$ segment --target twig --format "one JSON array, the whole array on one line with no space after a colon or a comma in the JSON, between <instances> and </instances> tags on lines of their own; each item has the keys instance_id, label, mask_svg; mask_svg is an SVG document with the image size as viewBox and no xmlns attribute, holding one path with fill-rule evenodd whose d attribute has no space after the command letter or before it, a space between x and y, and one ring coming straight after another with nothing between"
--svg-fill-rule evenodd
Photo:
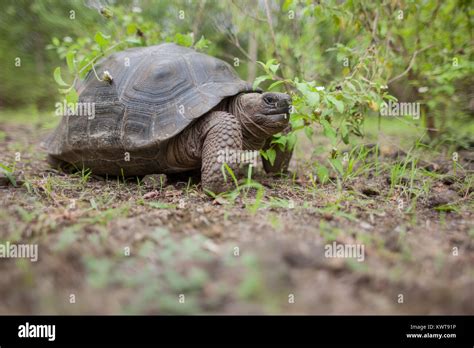
<instances>
[{"instance_id":1,"label":"twig","mask_svg":"<svg viewBox=\"0 0 474 348\"><path fill-rule=\"evenodd\" d=\"M375 16L374 23L373 21L372 33L372 37L375 42L378 42L378 39L376 33L377 27L379 16L379 12L377 9Z\"/></svg>"},{"instance_id":2,"label":"twig","mask_svg":"<svg viewBox=\"0 0 474 348\"><path fill-rule=\"evenodd\" d=\"M277 45L275 33L273 29L273 23L271 15L270 8L268 1L269 0L264 0L265 10L267 18L267 21L269 26L272 39L274 47L275 53L280 64L283 62L282 58L277 48ZM290 92L290 89L287 83L287 82L282 83L284 84L285 88L288 93ZM282 80L286 80L283 71L283 69L280 69Z\"/></svg>"},{"instance_id":3,"label":"twig","mask_svg":"<svg viewBox=\"0 0 474 348\"><path fill-rule=\"evenodd\" d=\"M95 76L97 79L98 80L102 82L104 80L100 78L97 73L95 69L94 64L92 64L92 69L95 75Z\"/></svg>"},{"instance_id":4,"label":"twig","mask_svg":"<svg viewBox=\"0 0 474 348\"><path fill-rule=\"evenodd\" d=\"M248 13L244 10L238 5L236 3L234 0L231 0L231 2L236 8L246 16L258 21L265 22L266 22L266 20L252 15Z\"/></svg>"},{"instance_id":5,"label":"twig","mask_svg":"<svg viewBox=\"0 0 474 348\"><path fill-rule=\"evenodd\" d=\"M351 78L358 72L361 67L363 60L366 59L369 53L372 48L372 46L369 46L365 51L363 55L359 60L359 61L354 68L350 76L345 77L345 80L353 79Z\"/></svg>"},{"instance_id":6,"label":"twig","mask_svg":"<svg viewBox=\"0 0 474 348\"><path fill-rule=\"evenodd\" d=\"M248 52L241 46L239 41L237 35L233 34L231 31L224 28L214 19L214 27L223 34L224 34L228 41L236 47L245 57L251 63L253 60ZM292 91L292 86L287 83L284 77L282 72L282 77L275 75L273 76L274 80L284 81L284 85L287 92ZM276 46L276 41L273 29L271 31L275 46ZM276 53L278 58L281 64L281 57L275 48ZM257 67L262 70L264 68L259 64L257 64ZM226 56L230 56L227 53ZM270 21L271 23L271 16Z\"/></svg>"},{"instance_id":7,"label":"twig","mask_svg":"<svg viewBox=\"0 0 474 348\"><path fill-rule=\"evenodd\" d=\"M247 60L251 61L251 58L247 51L244 50L241 46L237 37L229 30L224 29L221 25L219 25L215 19L214 21L214 27L226 36L227 40L232 44L245 56Z\"/></svg>"},{"instance_id":8,"label":"twig","mask_svg":"<svg viewBox=\"0 0 474 348\"><path fill-rule=\"evenodd\" d=\"M395 81L401 78L407 74L412 68L414 64L416 56L420 53L434 46L433 45L433 44L430 45L425 47L425 48L417 50L415 50L407 68L405 71L393 78L388 81L388 84L390 84Z\"/></svg>"},{"instance_id":9,"label":"twig","mask_svg":"<svg viewBox=\"0 0 474 348\"><path fill-rule=\"evenodd\" d=\"M204 11L205 5L206 4L205 0L203 0L199 3L199 7L197 13L196 19L193 24L193 27L192 32L194 36L195 40L197 40L200 27L202 22L203 16L202 16Z\"/></svg>"},{"instance_id":10,"label":"twig","mask_svg":"<svg viewBox=\"0 0 474 348\"><path fill-rule=\"evenodd\" d=\"M239 41L236 35L234 35L230 32L222 28L219 24L215 22L214 25L219 31L225 35L228 41L232 44L244 55L246 59L251 63L252 59L247 51L241 46ZM275 80L279 80L283 81L284 79L283 78L278 76L274 76ZM227 53L223 55L230 58L234 58L235 57ZM262 66L258 64L257 66L259 69L263 70Z\"/></svg>"},{"instance_id":11,"label":"twig","mask_svg":"<svg viewBox=\"0 0 474 348\"><path fill-rule=\"evenodd\" d=\"M267 18L267 21L269 26L272 39L274 45L275 53L277 56L279 61L281 62L282 60L279 53L277 49L277 45L276 38L273 28L273 23L271 15L270 8L268 2L268 0L264 0L265 9Z\"/></svg>"},{"instance_id":12,"label":"twig","mask_svg":"<svg viewBox=\"0 0 474 348\"><path fill-rule=\"evenodd\" d=\"M96 60L105 56L105 53L124 43L125 42L120 41L108 48L100 54L92 59L89 63L88 63L79 71L78 72L79 76L89 65L93 65Z\"/></svg>"}]
</instances>

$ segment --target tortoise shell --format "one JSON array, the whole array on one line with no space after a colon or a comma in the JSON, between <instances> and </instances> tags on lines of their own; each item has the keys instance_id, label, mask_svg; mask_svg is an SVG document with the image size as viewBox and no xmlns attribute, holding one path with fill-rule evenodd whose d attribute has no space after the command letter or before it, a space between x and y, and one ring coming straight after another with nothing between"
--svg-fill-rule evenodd
<instances>
[{"instance_id":1,"label":"tortoise shell","mask_svg":"<svg viewBox=\"0 0 474 348\"><path fill-rule=\"evenodd\" d=\"M95 112L93 117L77 115L64 115L58 127L46 141L46 146L50 154L71 162L79 161L84 158L84 153L98 151L102 160L108 152L112 158L117 151L138 150L157 146L164 141L178 134L195 120L204 115L227 97L243 92L252 92L252 86L239 78L234 69L227 63L221 60L172 43L167 43L155 46L130 49L113 54L99 62L95 68L99 78L108 74L112 81L100 81L91 70L85 80L77 85L80 103L93 103Z\"/></svg>"}]
</instances>

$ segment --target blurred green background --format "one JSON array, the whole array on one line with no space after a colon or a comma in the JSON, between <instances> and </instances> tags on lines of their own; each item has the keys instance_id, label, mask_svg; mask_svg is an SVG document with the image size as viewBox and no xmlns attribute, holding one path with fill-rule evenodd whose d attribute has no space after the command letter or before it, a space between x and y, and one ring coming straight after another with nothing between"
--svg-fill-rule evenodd
<instances>
[{"instance_id":1,"label":"blurred green background","mask_svg":"<svg viewBox=\"0 0 474 348\"><path fill-rule=\"evenodd\" d=\"M236 0L214 1L165 0L117 1L87 0L54 1L3 0L0 16L0 109L19 109L54 110L54 103L63 98L53 78L53 71L61 66L62 77L68 85L91 69L91 62L116 50L171 41L198 49L232 63L242 78L251 82L268 72L257 61L267 62L274 58L278 70L261 79L261 87L267 87L275 81L286 80L286 89L310 99L315 87L324 86L318 107L324 110L322 118L333 112L342 114L347 120L350 131L357 134L356 124L360 118L377 115L380 104L390 94L402 101L416 101L422 104L422 119L432 137L449 131L454 125L472 123L474 111L472 46L473 8L469 0L384 1L309 1L287 0L249 1ZM301 128L320 120L318 112L313 115L315 103L302 100L300 114ZM332 94L345 105L341 108L326 99L325 93ZM284 90L284 83L274 88ZM296 83L308 83L305 87ZM66 63L69 58L69 73Z\"/></svg>"}]
</instances>

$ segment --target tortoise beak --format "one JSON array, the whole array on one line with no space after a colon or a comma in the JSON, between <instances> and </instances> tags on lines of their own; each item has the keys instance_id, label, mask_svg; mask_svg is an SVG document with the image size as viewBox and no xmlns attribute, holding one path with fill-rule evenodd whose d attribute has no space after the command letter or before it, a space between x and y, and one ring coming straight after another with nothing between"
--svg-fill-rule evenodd
<instances>
[{"instance_id":1,"label":"tortoise beak","mask_svg":"<svg viewBox=\"0 0 474 348\"><path fill-rule=\"evenodd\" d=\"M280 123L286 123L289 121L289 117L288 112L284 112L282 113L266 115L273 121L271 122Z\"/></svg>"},{"instance_id":2,"label":"tortoise beak","mask_svg":"<svg viewBox=\"0 0 474 348\"><path fill-rule=\"evenodd\" d=\"M278 107L285 108L286 108L287 112L289 112L289 110L291 103L291 97L288 95L287 94L283 94L277 104L278 104Z\"/></svg>"}]
</instances>

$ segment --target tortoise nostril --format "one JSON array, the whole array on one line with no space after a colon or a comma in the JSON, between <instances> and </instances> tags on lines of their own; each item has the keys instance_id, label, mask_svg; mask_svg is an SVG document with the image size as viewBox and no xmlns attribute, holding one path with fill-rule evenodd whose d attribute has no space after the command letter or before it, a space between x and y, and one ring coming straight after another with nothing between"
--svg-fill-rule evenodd
<instances>
[{"instance_id":1,"label":"tortoise nostril","mask_svg":"<svg viewBox=\"0 0 474 348\"><path fill-rule=\"evenodd\" d=\"M282 98L280 102L280 106L283 107L289 107L291 103L291 99L288 97L284 97L286 98Z\"/></svg>"}]
</instances>

